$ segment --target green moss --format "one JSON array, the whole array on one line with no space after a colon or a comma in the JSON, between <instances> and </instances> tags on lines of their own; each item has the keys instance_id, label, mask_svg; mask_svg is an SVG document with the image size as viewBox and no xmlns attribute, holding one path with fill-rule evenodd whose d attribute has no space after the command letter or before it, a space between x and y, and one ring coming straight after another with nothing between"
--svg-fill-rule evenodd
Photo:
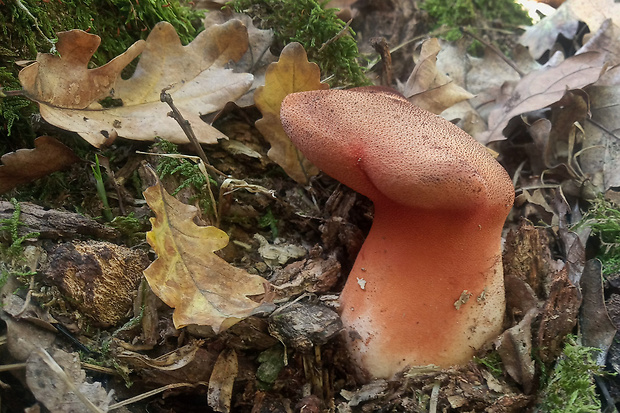
<instances>
[{"instance_id":1,"label":"green moss","mask_svg":"<svg viewBox=\"0 0 620 413\"><path fill-rule=\"evenodd\" d=\"M27 143L32 143L34 139L34 134L29 120L32 115L38 111L36 104L22 97L14 96L9 96L5 97L0 97L0 138L3 134L6 138L0 140L0 153L8 152L21 145L18 139L13 139L16 135L21 137ZM7 91L21 89L20 83L16 76L16 71L12 71L6 67L0 66L0 87Z\"/></svg>"},{"instance_id":2,"label":"green moss","mask_svg":"<svg viewBox=\"0 0 620 413\"><path fill-rule=\"evenodd\" d=\"M421 9L426 10L435 23L432 29L445 28L449 30L442 36L448 40L458 40L462 35L460 28L463 27L475 32L481 26L480 22L500 22L502 26L510 26L527 25L531 24L531 20L523 8L511 0L496 0L492 1L480 0L424 0L420 5Z\"/></svg>"},{"instance_id":3,"label":"green moss","mask_svg":"<svg viewBox=\"0 0 620 413\"><path fill-rule=\"evenodd\" d=\"M487 368L493 375L497 377L501 377L504 373L504 369L502 361L499 353L495 351L482 358L474 357L473 361Z\"/></svg>"},{"instance_id":4,"label":"green moss","mask_svg":"<svg viewBox=\"0 0 620 413\"><path fill-rule=\"evenodd\" d=\"M593 201L591 206L582 219L573 229L576 230L584 226L591 227L593 235L598 236L601 244L597 256L601 261L603 265L603 274L608 275L620 272L620 211L616 205L604 199L604 196L600 196Z\"/></svg>"},{"instance_id":5,"label":"green moss","mask_svg":"<svg viewBox=\"0 0 620 413\"><path fill-rule=\"evenodd\" d=\"M268 208L266 214L259 218L258 223L259 228L269 228L271 232L274 239L278 237L278 221L273 214L271 208Z\"/></svg>"},{"instance_id":6,"label":"green moss","mask_svg":"<svg viewBox=\"0 0 620 413\"><path fill-rule=\"evenodd\" d=\"M3 256L11 258L19 257L23 252L23 248L22 244L26 239L33 238L37 238L40 234L37 232L32 232L19 236L19 228L24 225L20 220L21 210L21 206L14 198L11 201L14 207L14 211L11 218L0 220L0 233L5 233L9 236L6 237L9 241L7 246L1 246L0 251L0 258Z\"/></svg>"},{"instance_id":7,"label":"green moss","mask_svg":"<svg viewBox=\"0 0 620 413\"><path fill-rule=\"evenodd\" d=\"M318 64L324 77L332 77L329 82L333 86L341 86L346 87L367 85L371 84L356 60L359 54L356 42L351 36L345 35L329 43L321 50L324 44L337 36L345 27L345 23L336 16L334 9L324 9L325 2L320 3L314 0L234 0L229 4L235 11L245 13L258 20L261 28L273 28L277 45L281 47L292 42L298 42L303 45L308 55L308 59Z\"/></svg>"},{"instance_id":8,"label":"green moss","mask_svg":"<svg viewBox=\"0 0 620 413\"><path fill-rule=\"evenodd\" d=\"M50 40L55 39L56 32L65 30L80 29L101 36L102 42L93 59L96 65L104 64L122 52L132 43L141 38L145 38L156 23L160 21L167 21L174 25L183 43L189 43L198 32L191 22L202 14L180 5L179 0L143 0L139 1L123 0L69 0L42 2L38 0L8 1L4 7L6 11L0 14L0 44L22 58L35 58L37 51L48 52L51 48Z\"/></svg>"},{"instance_id":9,"label":"green moss","mask_svg":"<svg viewBox=\"0 0 620 413\"><path fill-rule=\"evenodd\" d=\"M116 216L108 225L113 227L118 230L130 245L136 245L144 241L145 237L145 233L148 227L148 221L146 217L142 219L137 219L132 211L128 216Z\"/></svg>"},{"instance_id":10,"label":"green moss","mask_svg":"<svg viewBox=\"0 0 620 413\"><path fill-rule=\"evenodd\" d=\"M262 352L257 359L259 365L256 372L257 384L260 389L265 390L270 390L282 369L285 367L285 362L284 347L280 345L276 345Z\"/></svg>"},{"instance_id":11,"label":"green moss","mask_svg":"<svg viewBox=\"0 0 620 413\"><path fill-rule=\"evenodd\" d=\"M569 336L562 354L551 374L543 392L541 411L548 413L595 413L600 411L601 403L597 395L593 377L602 373L602 369L594 360L594 355L598 349L578 345L574 336Z\"/></svg>"},{"instance_id":12,"label":"green moss","mask_svg":"<svg viewBox=\"0 0 620 413\"><path fill-rule=\"evenodd\" d=\"M190 198L191 202L197 200L199 206L203 212L208 213L212 210L211 199L207 185L207 178L200 170L199 165L184 158L170 157L162 156L159 160L156 171L161 180L167 176L176 176L182 181L172 194L173 196L179 193L183 188L192 188L197 195ZM165 140L161 140L153 145L159 152L167 154L179 154L178 146ZM217 186L217 182L211 179L209 184Z\"/></svg>"}]
</instances>

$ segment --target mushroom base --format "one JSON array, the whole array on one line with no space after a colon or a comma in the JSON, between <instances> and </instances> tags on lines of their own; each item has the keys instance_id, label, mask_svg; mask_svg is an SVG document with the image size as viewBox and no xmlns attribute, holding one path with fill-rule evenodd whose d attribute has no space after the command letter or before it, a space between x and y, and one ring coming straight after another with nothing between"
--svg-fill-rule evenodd
<instances>
[{"instance_id":1,"label":"mushroom base","mask_svg":"<svg viewBox=\"0 0 620 413\"><path fill-rule=\"evenodd\" d=\"M501 252L501 233L504 217L483 209L472 211L431 211L382 202L375 204L375 219L370 232L360 252L341 296L341 316L347 332L347 343L353 359L372 377L390 378L406 367L433 365L444 367L467 363L479 349L501 332L505 306Z\"/></svg>"}]
</instances>

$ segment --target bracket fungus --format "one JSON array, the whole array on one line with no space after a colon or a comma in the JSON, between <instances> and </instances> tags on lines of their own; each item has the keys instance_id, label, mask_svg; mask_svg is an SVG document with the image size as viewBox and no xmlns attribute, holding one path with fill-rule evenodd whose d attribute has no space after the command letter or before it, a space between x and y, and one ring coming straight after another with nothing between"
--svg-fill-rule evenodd
<instances>
[{"instance_id":1,"label":"bracket fungus","mask_svg":"<svg viewBox=\"0 0 620 413\"><path fill-rule=\"evenodd\" d=\"M436 365L442 367L467 363L478 350L501 332L505 306L501 252L501 234L504 222L513 204L514 192L509 175L484 147L461 129L440 117L417 107L397 93L384 88L367 87L348 90L311 91L289 94L282 103L281 116L284 129L298 149L312 162L327 174L372 200L375 209L372 227L358 255L341 296L341 316L347 332L347 343L353 359L371 377L390 378L408 366Z\"/></svg>"}]
</instances>

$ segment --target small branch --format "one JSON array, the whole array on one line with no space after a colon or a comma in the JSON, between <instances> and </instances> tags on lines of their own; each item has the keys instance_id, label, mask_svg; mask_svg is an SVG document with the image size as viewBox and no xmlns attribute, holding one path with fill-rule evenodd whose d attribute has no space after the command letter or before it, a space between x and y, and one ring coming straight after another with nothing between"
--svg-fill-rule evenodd
<instances>
[{"instance_id":1,"label":"small branch","mask_svg":"<svg viewBox=\"0 0 620 413\"><path fill-rule=\"evenodd\" d=\"M383 37L375 37L370 39L370 43L373 48L378 52L381 58L383 65L383 81L384 85L388 87L392 85L393 76L392 71L392 63L390 49L386 39Z\"/></svg>"},{"instance_id":2,"label":"small branch","mask_svg":"<svg viewBox=\"0 0 620 413\"><path fill-rule=\"evenodd\" d=\"M1 87L0 88L0 98L19 96L27 97L26 96L26 94L24 90L10 90L8 91Z\"/></svg>"},{"instance_id":3,"label":"small branch","mask_svg":"<svg viewBox=\"0 0 620 413\"><path fill-rule=\"evenodd\" d=\"M210 173L225 177L226 175L211 165L191 126L190 122L185 119L173 102L171 95L166 91L170 88L166 88L161 91L160 98L161 101L168 104L173 111L167 114L177 121L185 134L196 150L205 167ZM206 183L213 209L215 217L216 226L219 227L219 214L218 214L216 201L212 190L210 181L207 175Z\"/></svg>"},{"instance_id":4,"label":"small branch","mask_svg":"<svg viewBox=\"0 0 620 413\"><path fill-rule=\"evenodd\" d=\"M42 31L38 23L38 20L28 9L20 0L14 0L17 6L25 12L27 16L33 20L34 22L34 26L39 33L47 42L51 44L51 48L50 52L52 53L56 52L55 43L55 42L48 38Z\"/></svg>"},{"instance_id":5,"label":"small branch","mask_svg":"<svg viewBox=\"0 0 620 413\"><path fill-rule=\"evenodd\" d=\"M350 25L352 21L352 19L350 19L345 25L341 31L331 38L322 44L318 51L318 53L320 53L330 44L336 41L340 38L346 35L350 30Z\"/></svg>"},{"instance_id":6,"label":"small branch","mask_svg":"<svg viewBox=\"0 0 620 413\"><path fill-rule=\"evenodd\" d=\"M170 88L166 88L161 91L160 98L161 101L168 104L173 111L167 114L178 123L189 140L193 145L199 156L203 161L210 172L220 176L226 176L225 174L213 167L210 163L193 130L190 123L183 117L181 113L175 105L171 96L167 91Z\"/></svg>"},{"instance_id":7,"label":"small branch","mask_svg":"<svg viewBox=\"0 0 620 413\"><path fill-rule=\"evenodd\" d=\"M513 61L506 56L495 46L485 41L481 38L473 33L461 27L460 29L462 33L471 37L490 49L495 53L514 70L518 73L521 78L526 75Z\"/></svg>"}]
</instances>

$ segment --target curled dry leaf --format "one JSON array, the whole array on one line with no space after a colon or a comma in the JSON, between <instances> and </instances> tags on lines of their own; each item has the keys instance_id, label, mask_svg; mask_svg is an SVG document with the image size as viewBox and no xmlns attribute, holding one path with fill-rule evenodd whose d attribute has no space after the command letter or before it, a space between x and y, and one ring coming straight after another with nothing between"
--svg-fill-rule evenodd
<instances>
[{"instance_id":1,"label":"curled dry leaf","mask_svg":"<svg viewBox=\"0 0 620 413\"><path fill-rule=\"evenodd\" d=\"M475 95L473 95L455 83L447 76L439 71L437 67L437 56L441 49L438 39L434 38L426 40L423 44L418 61L408 80L403 89L403 95L412 103L420 107L433 113L438 114L457 103L471 98Z\"/></svg>"},{"instance_id":2,"label":"curled dry leaf","mask_svg":"<svg viewBox=\"0 0 620 413\"><path fill-rule=\"evenodd\" d=\"M606 357L608 351L612 345L617 332L616 326L610 318L605 302L602 269L601 262L597 259L591 259L586 262L580 284L583 295L583 304L580 310L579 317L583 340L583 345L596 348L600 350L596 355L596 360L599 365L605 365Z\"/></svg>"},{"instance_id":3,"label":"curled dry leaf","mask_svg":"<svg viewBox=\"0 0 620 413\"><path fill-rule=\"evenodd\" d=\"M43 177L51 173L64 169L80 160L71 149L66 146L52 137L48 136L42 136L34 140L35 149L22 149L3 155L0 160L4 164L0 166L0 193L6 192L14 188L19 185L27 183Z\"/></svg>"},{"instance_id":4,"label":"curled dry leaf","mask_svg":"<svg viewBox=\"0 0 620 413\"><path fill-rule=\"evenodd\" d=\"M533 390L533 381L535 373L535 369L534 362L532 358L532 334L531 330L533 321L539 312L535 307L526 313L521 321L516 325L507 330L495 341L495 345L507 372L516 382L522 385L526 394Z\"/></svg>"},{"instance_id":5,"label":"curled dry leaf","mask_svg":"<svg viewBox=\"0 0 620 413\"><path fill-rule=\"evenodd\" d=\"M233 393L233 386L239 370L237 354L234 349L225 349L219 354L209 381L207 399L208 405L217 412L227 413L231 411L231 405Z\"/></svg>"},{"instance_id":6,"label":"curled dry leaf","mask_svg":"<svg viewBox=\"0 0 620 413\"><path fill-rule=\"evenodd\" d=\"M568 58L557 66L532 72L522 78L503 102L498 102L498 106L490 112L488 123L488 131L482 134L477 139L484 144L493 141L505 139L502 132L511 118L532 111L544 108L560 100L567 89L578 89L593 83L600 77L605 68L605 55L595 52L588 52Z\"/></svg>"},{"instance_id":7,"label":"curled dry leaf","mask_svg":"<svg viewBox=\"0 0 620 413\"><path fill-rule=\"evenodd\" d=\"M283 49L278 62L270 64L267 70L265 80L265 86L257 89L254 97L255 103L264 117L256 122L256 126L271 146L267 156L283 168L288 175L299 183L306 184L309 178L317 174L319 170L305 158L296 148L283 130L280 119L280 109L282 101L286 95L296 92L327 89L328 85L320 82L320 70L316 64L308 62L305 50L299 43L290 43Z\"/></svg>"},{"instance_id":8,"label":"curled dry leaf","mask_svg":"<svg viewBox=\"0 0 620 413\"><path fill-rule=\"evenodd\" d=\"M144 193L146 201L155 214L156 218L151 218L152 230L147 233L147 240L159 257L143 272L154 293L171 307L175 308L173 320L176 327L180 328L189 324L210 325L216 333L240 320L249 316L260 304L248 297L263 295L268 284L266 280L231 265L213 253L228 245L228 235L214 226L197 226L193 220L199 211L195 207L181 203L166 192L158 180L156 185L148 188Z\"/></svg>"},{"instance_id":9,"label":"curled dry leaf","mask_svg":"<svg viewBox=\"0 0 620 413\"><path fill-rule=\"evenodd\" d=\"M176 105L193 127L200 143L214 143L224 135L201 120L200 116L214 112L241 96L252 85L253 75L246 73L235 73L226 67L229 61L238 61L248 48L247 29L239 20L232 20L224 24L211 26L200 34L187 46L183 46L172 25L162 21L155 26L145 42L137 42L126 52L101 68L88 70L86 66L99 43L100 37L76 30L59 34L58 48L61 57L40 53L36 63L22 70L19 77L30 98L39 102L41 114L46 121L64 129L77 132L92 145L99 147L107 143L110 138L118 135L129 139L150 140L157 136L176 143L186 143L187 139L175 121L167 116L170 107L160 101L161 90L167 88ZM132 77L125 81L120 76L121 70L143 50L140 60ZM102 107L98 100L109 97L115 100L112 107Z\"/></svg>"}]
</instances>

